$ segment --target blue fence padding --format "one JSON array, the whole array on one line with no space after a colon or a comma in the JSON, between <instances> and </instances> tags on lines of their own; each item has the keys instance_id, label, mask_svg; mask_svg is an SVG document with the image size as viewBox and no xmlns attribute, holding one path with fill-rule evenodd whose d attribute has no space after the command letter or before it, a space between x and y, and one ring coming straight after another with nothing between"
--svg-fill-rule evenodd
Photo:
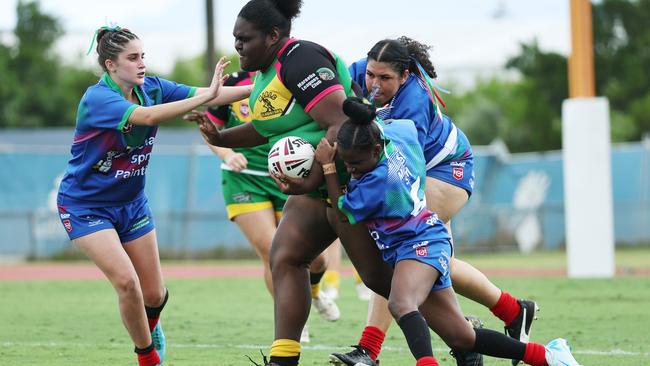
<instances>
[{"instance_id":1,"label":"blue fence padding","mask_svg":"<svg viewBox=\"0 0 650 366\"><path fill-rule=\"evenodd\" d=\"M556 248L564 245L564 217L562 155L559 151L540 153L513 154L504 159L493 153L488 148L480 147L475 152L476 189L469 202L453 220L452 228L456 245L465 248L479 248L516 247L514 233L526 215L533 214L541 227L543 248ZM160 247L164 250L189 252L210 249L220 246L231 247L246 246L247 242L234 224L227 220L221 188L220 162L203 145L196 131L161 128L147 173L147 192L154 214ZM69 130L41 131L0 131L0 221L0 255L50 255L70 246L54 208L57 180L65 168L69 155L69 141L73 133ZM650 241L650 147L642 142L612 146L612 176L616 242L632 244ZM544 175L548 182L543 203L532 211L518 210L513 206L514 194L525 177L533 172ZM584 184L590 184L587 176Z\"/></svg>"}]
</instances>

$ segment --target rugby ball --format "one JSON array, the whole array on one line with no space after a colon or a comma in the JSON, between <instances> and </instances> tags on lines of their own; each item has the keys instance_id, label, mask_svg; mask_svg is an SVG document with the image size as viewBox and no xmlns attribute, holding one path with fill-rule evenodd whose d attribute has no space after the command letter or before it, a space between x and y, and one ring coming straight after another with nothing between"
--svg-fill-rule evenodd
<instances>
[{"instance_id":1,"label":"rugby ball","mask_svg":"<svg viewBox=\"0 0 650 366\"><path fill-rule=\"evenodd\" d=\"M315 151L313 147L309 142L302 138L294 136L287 136L277 141L270 150L268 156L268 168L270 173L275 175L282 174L295 178L304 178L308 176L310 172L314 158Z\"/></svg>"}]
</instances>

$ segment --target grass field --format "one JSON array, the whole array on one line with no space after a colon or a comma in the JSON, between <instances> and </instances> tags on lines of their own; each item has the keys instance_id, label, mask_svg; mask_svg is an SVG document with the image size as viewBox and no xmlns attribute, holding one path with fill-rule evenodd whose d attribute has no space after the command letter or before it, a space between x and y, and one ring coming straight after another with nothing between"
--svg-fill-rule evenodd
<instances>
[{"instance_id":1,"label":"grass field","mask_svg":"<svg viewBox=\"0 0 650 366\"><path fill-rule=\"evenodd\" d=\"M135 358L126 332L121 324L113 291L106 280L59 280L55 281L0 281L0 365L135 365ZM496 283L517 296L535 299L540 305L539 319L534 325L532 340L544 343L560 335L570 340L577 358L584 366L650 365L650 321L647 315L650 304L650 278L646 276L623 276L609 280L572 280L556 277L492 277ZM247 278L216 278L212 279L169 279L170 300L162 318L169 345L167 366L186 365L252 365L244 355L250 355L259 362L260 348L266 354L273 337L272 301L267 294L261 279ZM348 345L356 343L364 323L366 303L357 300L353 287L352 278L343 279L339 303L343 316L337 323L328 323L314 315L309 321L312 342L303 348L301 365L327 365L327 355L334 351L344 351ZM534 256L496 255L464 258L487 271L498 268L539 268L562 269L565 257L560 253L543 253ZM410 365L414 364L400 330L394 325L388 333L384 351L380 356L382 365ZM650 268L650 249L617 252L617 264L629 274ZM485 309L462 298L461 304L466 313L480 316L489 328L502 330L502 325ZM441 365L455 365L445 345L434 335L433 347ZM510 365L509 361L486 358L486 365ZM227 265L217 262L202 265Z\"/></svg>"}]
</instances>

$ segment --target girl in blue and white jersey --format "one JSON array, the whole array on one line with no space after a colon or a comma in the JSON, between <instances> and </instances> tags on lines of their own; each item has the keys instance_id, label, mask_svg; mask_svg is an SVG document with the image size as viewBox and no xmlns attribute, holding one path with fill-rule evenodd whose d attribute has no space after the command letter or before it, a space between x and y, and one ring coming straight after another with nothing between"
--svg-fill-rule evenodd
<instances>
[{"instance_id":1,"label":"girl in blue and white jersey","mask_svg":"<svg viewBox=\"0 0 650 366\"><path fill-rule=\"evenodd\" d=\"M382 255L383 260L394 268L388 303L390 312L404 333L410 350L417 361L415 366L439 366L433 355L429 327L435 331L454 351L473 352L501 358L517 359L536 366L578 365L564 339L556 339L547 346L535 343L524 343L490 329L473 329L463 316L450 280L450 263L453 252L450 237L442 221L427 206L425 195L425 159L414 123L410 120L393 120L381 125L376 118L375 108L357 98L348 98L343 105L343 111L350 118L340 127L334 144L323 138L318 146L315 158L322 166L330 199L341 220L346 220L352 224L364 222ZM344 194L341 189L334 161L336 155L343 161L348 172L352 177Z\"/></svg>"},{"instance_id":2,"label":"girl in blue and white jersey","mask_svg":"<svg viewBox=\"0 0 650 366\"><path fill-rule=\"evenodd\" d=\"M104 72L97 84L89 87L79 103L74 137L71 149L71 158L60 186L57 201L61 221L70 238L104 273L115 289L123 322L134 344L140 366L161 365L164 359L165 339L159 322L160 314L168 299L168 293L163 282L152 213L144 192L146 170L150 159L158 125L201 105L226 104L248 96L251 87L221 88L223 68L228 65L223 59L218 62L210 87L201 88L190 87L157 77L146 75L143 46L138 37L128 29L117 27L102 27L96 33L98 61Z\"/></svg>"},{"instance_id":3,"label":"girl in blue and white jersey","mask_svg":"<svg viewBox=\"0 0 650 366\"><path fill-rule=\"evenodd\" d=\"M474 188L473 153L469 142L464 134L440 108L444 104L437 94L434 81L437 75L428 53L430 47L406 37L387 39L377 42L364 58L349 66L350 75L361 87L363 94L378 107L377 113L383 119L410 119L415 124L418 139L424 153L426 177L425 192L429 209L436 212L451 234L450 220L467 202ZM537 304L529 300L519 300L496 286L485 275L470 264L453 257L451 261L453 286L458 293L487 307L504 323L506 330L512 337L524 342L528 340L531 323L536 317ZM330 357L334 363L355 365L359 360L368 363L376 361L391 321L385 299L373 293L371 297L367 324L355 349L347 353L333 353Z\"/></svg>"}]
</instances>

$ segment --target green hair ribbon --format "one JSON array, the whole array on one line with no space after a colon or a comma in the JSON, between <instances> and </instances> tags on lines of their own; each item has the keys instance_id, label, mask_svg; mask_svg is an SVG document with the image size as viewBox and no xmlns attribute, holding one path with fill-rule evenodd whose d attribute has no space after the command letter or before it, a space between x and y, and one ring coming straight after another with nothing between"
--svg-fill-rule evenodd
<instances>
[{"instance_id":1,"label":"green hair ribbon","mask_svg":"<svg viewBox=\"0 0 650 366\"><path fill-rule=\"evenodd\" d=\"M91 43L91 44L87 52L88 56L92 51L95 42L97 37L98 33L103 30L112 31L118 31L122 29L124 29L119 26L116 25L112 26L103 26L95 30Z\"/></svg>"}]
</instances>

